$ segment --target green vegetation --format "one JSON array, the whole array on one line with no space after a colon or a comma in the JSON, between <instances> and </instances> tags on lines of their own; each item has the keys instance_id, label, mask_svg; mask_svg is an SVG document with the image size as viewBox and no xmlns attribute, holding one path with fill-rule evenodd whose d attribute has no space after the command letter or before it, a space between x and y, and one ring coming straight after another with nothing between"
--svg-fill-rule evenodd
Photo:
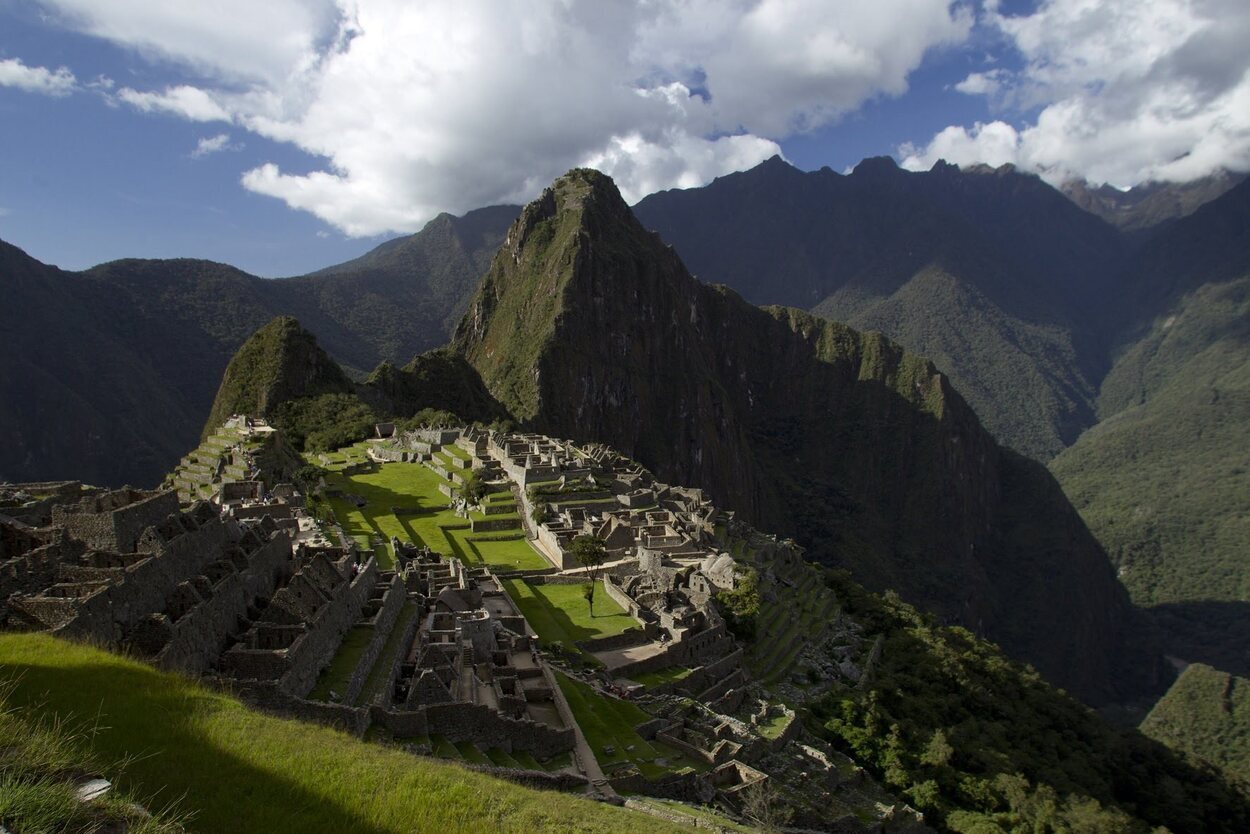
<instances>
[{"instance_id":1,"label":"green vegetation","mask_svg":"<svg viewBox=\"0 0 1250 834\"><path fill-rule=\"evenodd\" d=\"M90 803L78 800L78 785L102 772L114 781L125 768L114 764L104 768L100 758L90 751L91 730L72 731L64 721L41 719L37 709L9 706L13 700L12 683L6 682L0 696L0 828L19 834L91 834L101 831L123 830L136 834L176 834L187 821L173 811L156 809L155 815L150 817L142 811L134 796L124 791L111 790Z\"/></svg>"},{"instance_id":2,"label":"green vegetation","mask_svg":"<svg viewBox=\"0 0 1250 834\"><path fill-rule=\"evenodd\" d=\"M618 699L601 695L586 684L557 672L557 680L574 716L602 769L609 774L620 765L633 764L645 777L654 779L681 767L690 766L702 771L706 766L659 742L649 742L638 735L634 728L653 718L635 705ZM656 758L664 759L667 764L656 764ZM610 754L605 750L609 747L614 749Z\"/></svg>"},{"instance_id":3,"label":"green vegetation","mask_svg":"<svg viewBox=\"0 0 1250 834\"><path fill-rule=\"evenodd\" d=\"M570 545L570 552L579 566L583 569L589 581L582 588L590 616L594 617L594 603L595 593L607 554L606 545L602 540L592 535L579 535L573 539Z\"/></svg>"},{"instance_id":4,"label":"green vegetation","mask_svg":"<svg viewBox=\"0 0 1250 834\"><path fill-rule=\"evenodd\" d=\"M384 645L356 701L356 705L367 705L375 702L387 683L391 667L385 660L395 657L409 625L419 613L418 605L410 600L406 600L393 628Z\"/></svg>"},{"instance_id":5,"label":"green vegetation","mask_svg":"<svg viewBox=\"0 0 1250 834\"><path fill-rule=\"evenodd\" d=\"M1140 727L1143 733L1174 748L1196 755L1219 766L1250 786L1250 680L1225 673L1202 664L1191 664L1177 679L1164 697L1157 702Z\"/></svg>"},{"instance_id":6,"label":"green vegetation","mask_svg":"<svg viewBox=\"0 0 1250 834\"><path fill-rule=\"evenodd\" d=\"M335 518L347 533L372 550L371 540L378 539L386 543L385 567L394 559L389 547L391 537L428 546L434 551L458 557L469 565L484 565L500 571L545 569L551 564L528 544L524 536L495 533L472 534L467 520L456 515L449 507L449 498L439 491L440 485L452 489L453 485L425 466L408 463L389 463L375 466L372 471L348 475L332 470L327 479L328 488L365 499L365 507L357 507L341 496L329 499ZM353 453L348 449L338 452L345 459Z\"/></svg>"},{"instance_id":7,"label":"green vegetation","mask_svg":"<svg viewBox=\"0 0 1250 834\"><path fill-rule=\"evenodd\" d=\"M249 710L232 698L123 657L39 635L0 635L0 666L14 687L5 697L5 710L35 708L48 720L90 720L98 729L82 741L86 752L106 763L129 759L120 788L159 804L177 801L179 810L191 816L190 831L280 834L347 831L380 834L419 831L461 832L500 831L663 832L680 830L664 821L559 793L535 791L446 764L364 742L323 727L272 717Z\"/></svg>"},{"instance_id":8,"label":"green vegetation","mask_svg":"<svg viewBox=\"0 0 1250 834\"><path fill-rule=\"evenodd\" d=\"M633 675L632 680L649 687L682 680L689 676L693 670L686 667L669 667L662 669Z\"/></svg>"},{"instance_id":9,"label":"green vegetation","mask_svg":"<svg viewBox=\"0 0 1250 834\"><path fill-rule=\"evenodd\" d=\"M1192 763L1139 733L1113 729L1087 708L1047 685L1035 672L1008 660L996 647L961 628L940 627L889 592L881 598L834 573L829 577L845 608L872 632L884 634L884 650L865 687L838 687L812 706L829 739L935 820L957 831L1147 831L1162 824L1174 831L1239 831L1250 825L1250 804L1209 766Z\"/></svg>"},{"instance_id":10,"label":"green vegetation","mask_svg":"<svg viewBox=\"0 0 1250 834\"><path fill-rule=\"evenodd\" d=\"M716 593L716 601L731 632L741 640L749 641L755 637L758 617L760 610L760 600L758 586L758 575L754 569L750 568L738 576L736 586L731 590L723 590Z\"/></svg>"},{"instance_id":11,"label":"green vegetation","mask_svg":"<svg viewBox=\"0 0 1250 834\"><path fill-rule=\"evenodd\" d=\"M1250 443L1246 443L1246 427L1250 420L1250 277L1224 284L1209 285L1185 298L1119 359L1104 383L1099 407L1106 419L1055 460L1051 469L1118 568L1121 579L1138 604L1250 599L1250 525L1246 522L1250 499Z\"/></svg>"},{"instance_id":12,"label":"green vegetation","mask_svg":"<svg viewBox=\"0 0 1250 834\"><path fill-rule=\"evenodd\" d=\"M317 682L309 697L321 701L329 700L331 691L342 695L351 676L365 650L373 638L374 627L366 625L358 625L349 629L339 646L338 650L326 668L322 670Z\"/></svg>"},{"instance_id":13,"label":"green vegetation","mask_svg":"<svg viewBox=\"0 0 1250 834\"><path fill-rule=\"evenodd\" d=\"M290 400L332 393L347 394L352 391L352 383L337 364L319 347L314 336L290 316L278 316L258 330L238 349L227 367L203 433L205 438L233 414L267 417L280 406Z\"/></svg>"},{"instance_id":14,"label":"green vegetation","mask_svg":"<svg viewBox=\"0 0 1250 834\"><path fill-rule=\"evenodd\" d=\"M379 417L354 394L334 393L285 401L277 407L271 417L273 423L297 449L307 452L325 452L355 443L372 436Z\"/></svg>"},{"instance_id":15,"label":"green vegetation","mask_svg":"<svg viewBox=\"0 0 1250 834\"><path fill-rule=\"evenodd\" d=\"M617 635L631 628L637 628L638 623L613 600L605 595L598 614L590 614L585 603L585 584L566 584L532 585L521 579L508 579L503 581L508 592L531 626L545 644L560 643L570 651L576 651L576 641Z\"/></svg>"}]
</instances>

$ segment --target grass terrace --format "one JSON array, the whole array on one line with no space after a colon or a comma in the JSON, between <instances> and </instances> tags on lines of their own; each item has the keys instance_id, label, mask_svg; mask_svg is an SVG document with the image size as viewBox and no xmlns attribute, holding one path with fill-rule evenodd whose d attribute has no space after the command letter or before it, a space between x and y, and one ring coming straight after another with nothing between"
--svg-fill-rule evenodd
<instances>
[{"instance_id":1,"label":"grass terrace","mask_svg":"<svg viewBox=\"0 0 1250 834\"><path fill-rule=\"evenodd\" d=\"M4 710L32 708L45 720L90 721L96 731L78 741L82 753L105 765L129 759L118 789L147 800L155 808L177 801L179 811L190 814L189 832L318 833L396 834L420 831L465 832L663 832L690 830L663 820L560 793L531 790L452 765L363 741L324 727L274 717L250 710L233 698L119 655L37 634L0 634L0 667L11 688L4 691Z\"/></svg>"},{"instance_id":2,"label":"grass terrace","mask_svg":"<svg viewBox=\"0 0 1250 834\"><path fill-rule=\"evenodd\" d=\"M348 631L330 663L321 673L309 697L314 700L326 701L330 699L330 693L335 692L341 696L347 686L352 674L373 637L374 627L367 625L355 625Z\"/></svg>"},{"instance_id":3,"label":"grass terrace","mask_svg":"<svg viewBox=\"0 0 1250 834\"><path fill-rule=\"evenodd\" d=\"M380 565L385 568L392 567L395 559L389 543L391 537L426 545L436 551L456 556L469 565L484 565L498 571L519 570L540 570L550 567L548 560L531 547L521 532L496 531L473 534L469 527L469 520L456 516L448 506L449 500L438 488L450 484L427 466L409 463L386 463L378 466L374 471L347 475L338 470L327 476L328 487L365 498L366 506L360 509L342 497L330 498L337 522L366 549L372 549L374 540L385 542L385 557ZM504 519L512 516L504 514L489 518Z\"/></svg>"},{"instance_id":4,"label":"grass terrace","mask_svg":"<svg viewBox=\"0 0 1250 834\"><path fill-rule=\"evenodd\" d=\"M647 687L651 687L682 680L689 676L693 670L685 667L669 667L667 668L635 675L631 679Z\"/></svg>"},{"instance_id":5,"label":"grass terrace","mask_svg":"<svg viewBox=\"0 0 1250 834\"><path fill-rule=\"evenodd\" d=\"M646 741L634 729L653 717L632 703L602 695L586 684L557 671L556 677L578 724L581 728L601 767L607 774L623 765L632 764L647 778L653 779L685 767L706 770L706 763L696 761L663 743ZM609 747L614 748L611 754L603 752ZM664 764L656 764L656 759L662 759Z\"/></svg>"},{"instance_id":6,"label":"grass terrace","mask_svg":"<svg viewBox=\"0 0 1250 834\"><path fill-rule=\"evenodd\" d=\"M406 600L392 630L385 643L356 701L356 705L363 706L374 702L388 682L390 670L389 659L394 657L409 625L419 612L418 605L410 600Z\"/></svg>"},{"instance_id":7,"label":"grass terrace","mask_svg":"<svg viewBox=\"0 0 1250 834\"><path fill-rule=\"evenodd\" d=\"M576 651L576 641L616 635L639 625L623 608L601 591L595 593L595 617L590 615L583 593L584 585L533 585L521 579L508 579L503 581L509 594L544 644L560 642L569 650Z\"/></svg>"}]
</instances>

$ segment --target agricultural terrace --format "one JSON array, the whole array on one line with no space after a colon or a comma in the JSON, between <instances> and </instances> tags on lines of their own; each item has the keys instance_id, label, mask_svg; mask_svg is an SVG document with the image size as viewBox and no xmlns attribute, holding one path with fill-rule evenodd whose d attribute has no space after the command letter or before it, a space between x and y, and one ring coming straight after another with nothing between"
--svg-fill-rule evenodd
<instances>
[{"instance_id":1,"label":"agricultural terrace","mask_svg":"<svg viewBox=\"0 0 1250 834\"><path fill-rule=\"evenodd\" d=\"M189 814L189 832L264 832L268 834L336 834L347 831L380 834L420 831L457 832L675 832L683 829L666 821L557 792L532 790L459 767L360 740L325 727L270 716L250 710L231 697L122 656L37 634L0 634L1 710L38 708L42 715L87 728L77 735L85 755L108 766L124 764L118 787L157 809L174 803L178 814Z\"/></svg>"},{"instance_id":2,"label":"agricultural terrace","mask_svg":"<svg viewBox=\"0 0 1250 834\"><path fill-rule=\"evenodd\" d=\"M645 740L634 729L654 718L636 705L600 694L586 684L562 673L556 673L558 683L601 768L609 775L618 768L633 764L646 778L655 779L686 767L705 771L706 765L661 742Z\"/></svg>"},{"instance_id":3,"label":"agricultural terrace","mask_svg":"<svg viewBox=\"0 0 1250 834\"><path fill-rule=\"evenodd\" d=\"M366 550L377 550L382 567L393 567L394 557L389 544L391 537L426 545L433 550L458 557L467 565L485 565L499 572L548 568L551 564L530 545L521 530L473 533L469 522L487 517L473 512L468 520L458 516L448 507L449 499L438 488L453 485L426 466L410 463L388 463L375 466L372 471L347 475L342 471L347 464L363 459L363 452L357 452L357 447L349 447L329 457L327 485L342 494L329 500L336 520ZM512 502L510 494L491 495L491 503ZM348 495L363 497L366 506L358 508L348 499ZM491 513L491 519L504 517Z\"/></svg>"},{"instance_id":4,"label":"agricultural terrace","mask_svg":"<svg viewBox=\"0 0 1250 834\"><path fill-rule=\"evenodd\" d=\"M584 595L585 584L531 584L521 579L507 579L503 581L509 595L544 644L560 642L570 651L577 651L576 641L612 636L638 626L637 622L601 589L594 596L594 616L590 614Z\"/></svg>"}]
</instances>

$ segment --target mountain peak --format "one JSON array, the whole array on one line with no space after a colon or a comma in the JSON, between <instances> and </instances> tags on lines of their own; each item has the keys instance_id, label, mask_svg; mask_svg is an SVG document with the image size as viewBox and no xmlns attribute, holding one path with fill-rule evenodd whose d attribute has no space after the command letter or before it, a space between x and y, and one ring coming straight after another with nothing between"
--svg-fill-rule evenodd
<instances>
[{"instance_id":1,"label":"mountain peak","mask_svg":"<svg viewBox=\"0 0 1250 834\"><path fill-rule=\"evenodd\" d=\"M242 413L265 417L270 410L286 400L327 393L350 392L353 386L341 369L317 343L316 338L292 316L277 316L256 331L238 350L227 367L204 430L206 436L233 414Z\"/></svg>"},{"instance_id":2,"label":"mountain peak","mask_svg":"<svg viewBox=\"0 0 1250 834\"><path fill-rule=\"evenodd\" d=\"M893 176L901 171L896 161L890 156L865 157L853 170L852 175L859 177L870 177Z\"/></svg>"}]
</instances>

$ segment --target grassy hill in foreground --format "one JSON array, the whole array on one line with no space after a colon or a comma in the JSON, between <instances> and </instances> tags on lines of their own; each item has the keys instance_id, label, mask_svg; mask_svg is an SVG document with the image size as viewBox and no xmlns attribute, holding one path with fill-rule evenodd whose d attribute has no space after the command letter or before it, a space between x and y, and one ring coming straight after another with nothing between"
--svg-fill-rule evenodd
<instances>
[{"instance_id":1,"label":"grassy hill in foreground","mask_svg":"<svg viewBox=\"0 0 1250 834\"><path fill-rule=\"evenodd\" d=\"M1188 667L1144 720L1141 727L1143 733L1176 748L1198 755L1243 779L1250 779L1250 680L1225 673L1203 664L1193 664Z\"/></svg>"},{"instance_id":2,"label":"grassy hill in foreground","mask_svg":"<svg viewBox=\"0 0 1250 834\"><path fill-rule=\"evenodd\" d=\"M360 741L330 729L264 715L190 681L102 651L40 635L0 635L0 667L11 686L4 708L37 707L46 715L95 725L88 753L104 763L130 758L120 787L160 805L177 801L178 811L192 815L188 830L210 832L361 832L538 832L666 832L683 830L664 821L565 794L532 790L461 768Z\"/></svg>"}]
</instances>

